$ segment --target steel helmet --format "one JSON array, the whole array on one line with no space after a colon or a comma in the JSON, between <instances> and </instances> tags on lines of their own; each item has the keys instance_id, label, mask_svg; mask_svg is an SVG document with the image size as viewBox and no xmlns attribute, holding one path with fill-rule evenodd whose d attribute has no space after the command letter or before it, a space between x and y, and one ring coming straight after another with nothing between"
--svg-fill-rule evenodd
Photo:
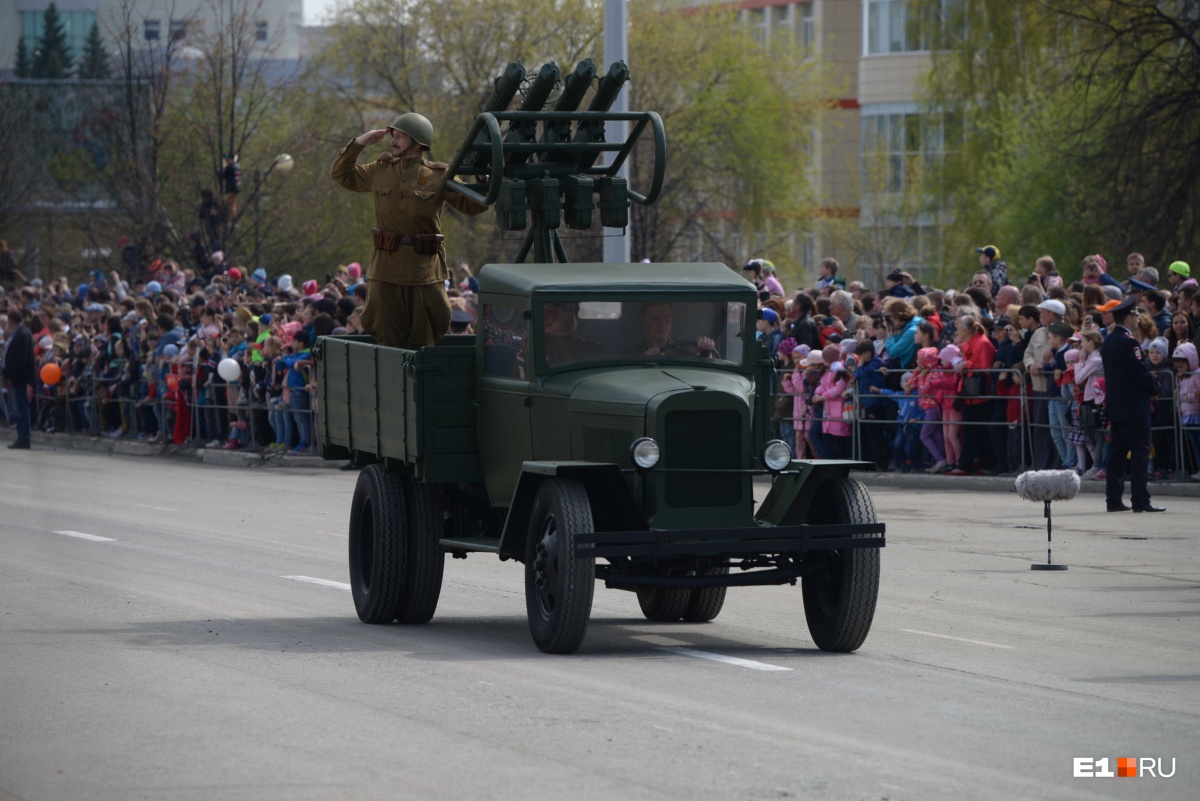
<instances>
[{"instance_id":1,"label":"steel helmet","mask_svg":"<svg viewBox=\"0 0 1200 801\"><path fill-rule=\"evenodd\" d=\"M412 112L408 112L397 117L388 127L405 133L426 150L430 150L433 137L433 126L425 116Z\"/></svg>"}]
</instances>

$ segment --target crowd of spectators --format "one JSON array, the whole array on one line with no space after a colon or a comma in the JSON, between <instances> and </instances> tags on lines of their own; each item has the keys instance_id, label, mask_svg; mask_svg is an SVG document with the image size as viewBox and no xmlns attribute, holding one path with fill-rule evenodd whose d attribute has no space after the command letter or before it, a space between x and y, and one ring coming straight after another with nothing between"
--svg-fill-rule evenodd
<instances>
[{"instance_id":1,"label":"crowd of spectators","mask_svg":"<svg viewBox=\"0 0 1200 801\"><path fill-rule=\"evenodd\" d=\"M759 338L778 367L773 409L780 435L800 458L865 458L882 470L1008 475L1024 469L1074 468L1088 478L1103 478L1105 381L1098 350L1113 323L1110 312L1125 297L1136 296L1140 313L1128 323L1160 386L1154 405L1152 471L1155 478L1200 477L1200 375L1194 336L1198 320L1197 285L1186 262L1174 261L1162 275L1135 253L1126 260L1127 275L1116 278L1100 254L1082 259L1080 280L1065 284L1051 257L1041 257L1017 284L997 247L977 248L980 267L963 290L923 287L909 272L891 271L878 289L844 279L836 259L823 259L813 285L788 293L770 261L752 258L743 268L760 291ZM42 432L77 431L179 445L308 453L314 445L312 342L326 334L359 333L367 286L359 263L338 266L323 283L222 265L219 251L201 273L168 260L151 263L146 281L93 270L86 283L24 278L15 262L4 270L0 317L18 311L34 342L33 426ZM453 333L471 333L478 284L466 265L460 265L461 284L450 288ZM10 385L0 412L11 426L14 394Z\"/></svg>"},{"instance_id":2,"label":"crowd of spectators","mask_svg":"<svg viewBox=\"0 0 1200 801\"><path fill-rule=\"evenodd\" d=\"M1080 262L1081 280L1065 283L1050 256L1043 256L1016 282L996 245L977 248L980 267L963 290L924 287L908 272L892 270L875 290L858 281L846 282L835 259L822 260L815 284L788 294L767 259L753 259L743 267L760 291L760 339L779 367L773 415L781 436L801 457L862 458L885 470L973 475L1012 475L1024 469L1076 469L1085 479L1104 479L1108 440L1105 413L1105 378L1099 350L1114 325L1111 311L1130 296L1136 298L1137 312L1126 322L1159 386L1153 404L1151 478L1200 480L1200 379L1194 335L1200 316L1196 283L1186 262L1173 261L1162 274L1136 253L1128 255L1123 277L1111 275L1103 255L1089 255Z\"/></svg>"}]
</instances>

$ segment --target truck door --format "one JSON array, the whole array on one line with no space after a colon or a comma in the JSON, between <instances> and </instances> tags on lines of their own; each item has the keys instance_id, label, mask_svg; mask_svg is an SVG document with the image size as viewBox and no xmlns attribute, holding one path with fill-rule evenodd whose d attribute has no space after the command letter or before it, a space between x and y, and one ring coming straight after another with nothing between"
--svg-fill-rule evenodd
<instances>
[{"instance_id":1,"label":"truck door","mask_svg":"<svg viewBox=\"0 0 1200 801\"><path fill-rule=\"evenodd\" d=\"M533 458L531 427L530 382L525 373L524 361L528 323L524 309L502 304L485 304L481 313L479 375L477 383L477 430L480 462L490 498L494 505L508 507L518 480L522 463Z\"/></svg>"}]
</instances>

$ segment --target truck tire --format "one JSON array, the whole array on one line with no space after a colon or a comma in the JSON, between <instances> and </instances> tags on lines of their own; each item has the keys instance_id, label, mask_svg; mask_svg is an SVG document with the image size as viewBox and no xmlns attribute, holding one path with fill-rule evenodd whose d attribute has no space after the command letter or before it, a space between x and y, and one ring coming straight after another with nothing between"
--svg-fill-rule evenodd
<instances>
[{"instance_id":1,"label":"truck tire","mask_svg":"<svg viewBox=\"0 0 1200 801\"><path fill-rule=\"evenodd\" d=\"M680 620L683 616L688 606L692 591L687 589L655 587L636 591L638 602L644 616L649 620L657 622L672 622Z\"/></svg>"},{"instance_id":2,"label":"truck tire","mask_svg":"<svg viewBox=\"0 0 1200 801\"><path fill-rule=\"evenodd\" d=\"M593 532L593 519L589 500L582 483L572 479L548 478L539 488L532 508L525 564L525 578L528 621L534 642L543 653L570 654L581 645L587 629L593 597L595 578L595 559L576 557L576 534Z\"/></svg>"},{"instance_id":3,"label":"truck tire","mask_svg":"<svg viewBox=\"0 0 1200 801\"><path fill-rule=\"evenodd\" d=\"M351 590L357 614L362 622L370 624L391 623L404 594L408 513L402 476L385 471L381 465L373 464L360 471L353 498L349 529L349 566Z\"/></svg>"},{"instance_id":4,"label":"truck tire","mask_svg":"<svg viewBox=\"0 0 1200 801\"><path fill-rule=\"evenodd\" d=\"M821 568L818 572L804 576L802 580L803 599L808 627L814 643L823 651L852 652L861 646L870 630L877 601L880 573L880 548L856 548L839 550L811 552L808 558L816 560ZM809 522L814 524L851 523L876 523L875 511L868 490L857 480L844 477L827 482L823 485ZM875 535L863 534L854 537L867 538Z\"/></svg>"},{"instance_id":5,"label":"truck tire","mask_svg":"<svg viewBox=\"0 0 1200 801\"><path fill-rule=\"evenodd\" d=\"M420 624L428 622L434 615L439 599L443 576L445 554L440 544L444 523L442 495L438 488L406 476L404 481L409 514L408 541L402 598L396 609L396 621L405 624Z\"/></svg>"},{"instance_id":6,"label":"truck tire","mask_svg":"<svg viewBox=\"0 0 1200 801\"><path fill-rule=\"evenodd\" d=\"M727 587L706 587L692 589L685 609L683 613L683 620L689 622L708 622L716 618L722 610L726 595ZM728 575L729 571L728 565L709 567L699 573L704 576Z\"/></svg>"}]
</instances>

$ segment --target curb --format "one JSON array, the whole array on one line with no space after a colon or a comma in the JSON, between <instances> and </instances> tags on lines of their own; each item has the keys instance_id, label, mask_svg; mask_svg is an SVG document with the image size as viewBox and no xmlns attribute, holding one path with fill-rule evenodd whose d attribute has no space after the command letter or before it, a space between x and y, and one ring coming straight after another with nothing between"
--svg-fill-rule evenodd
<instances>
[{"instance_id":1,"label":"curb","mask_svg":"<svg viewBox=\"0 0 1200 801\"><path fill-rule=\"evenodd\" d=\"M341 465L335 461L327 461L315 455L269 454L247 451L210 450L198 447L178 446L170 444L153 444L142 441L75 434L48 434L36 431L31 433L34 447L101 452L116 456L154 457L184 460L225 467L257 467L303 469L337 469ZM0 429L0 440L6 443L16 440L15 429Z\"/></svg>"}]
</instances>

